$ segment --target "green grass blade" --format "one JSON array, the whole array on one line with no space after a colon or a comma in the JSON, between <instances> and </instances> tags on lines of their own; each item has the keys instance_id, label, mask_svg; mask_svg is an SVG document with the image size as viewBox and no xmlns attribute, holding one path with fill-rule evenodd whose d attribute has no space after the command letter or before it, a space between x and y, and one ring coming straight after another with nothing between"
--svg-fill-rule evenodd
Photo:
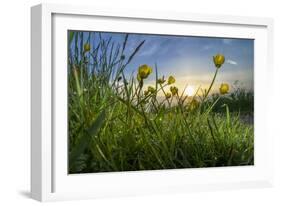
<instances>
[{"instance_id":1,"label":"green grass blade","mask_svg":"<svg viewBox=\"0 0 281 206\"><path fill-rule=\"evenodd\" d=\"M70 153L69 158L70 168L72 168L74 164L76 159L82 154L89 145L92 137L98 134L99 131L105 119L105 111L103 111L96 119L92 125L87 131L85 135L80 138L79 141Z\"/></svg>"},{"instance_id":2,"label":"green grass blade","mask_svg":"<svg viewBox=\"0 0 281 206\"><path fill-rule=\"evenodd\" d=\"M130 56L126 64L124 65L128 65L136 54L140 49L145 42L145 40L143 40L136 48L132 54Z\"/></svg>"}]
</instances>

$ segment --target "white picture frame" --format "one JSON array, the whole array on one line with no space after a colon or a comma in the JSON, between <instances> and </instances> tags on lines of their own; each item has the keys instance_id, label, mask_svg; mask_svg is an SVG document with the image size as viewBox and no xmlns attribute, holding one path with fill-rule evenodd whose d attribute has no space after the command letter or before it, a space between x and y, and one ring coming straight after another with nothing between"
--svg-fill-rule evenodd
<instances>
[{"instance_id":1,"label":"white picture frame","mask_svg":"<svg viewBox=\"0 0 281 206\"><path fill-rule=\"evenodd\" d=\"M144 11L138 11L103 8L50 4L41 4L31 8L31 48L32 52L31 69L31 77L32 81L31 92L32 97L31 102L31 194L32 198L41 201L46 201L106 197L141 194L203 191L259 187L268 187L273 185L273 135L270 130L267 119L272 114L265 108L270 107L270 102L263 97L266 88L261 85L265 82L269 88L273 74L273 41L273 20L266 18L225 16L217 15L204 15L184 13L164 13ZM254 38L256 41L255 48L255 165L250 167L238 167L170 170L108 173L68 175L66 170L67 160L67 143L65 138L57 138L66 136L66 100L65 91L67 82L64 71L53 68L63 68L66 62L62 60L66 57L67 36L65 32L68 29L92 30L96 27L102 31L137 32L146 31L144 25L148 28L151 33L172 34L183 34L227 37ZM186 26L193 27L192 31L188 30ZM155 24L160 25L156 29Z\"/></svg>"}]
</instances>

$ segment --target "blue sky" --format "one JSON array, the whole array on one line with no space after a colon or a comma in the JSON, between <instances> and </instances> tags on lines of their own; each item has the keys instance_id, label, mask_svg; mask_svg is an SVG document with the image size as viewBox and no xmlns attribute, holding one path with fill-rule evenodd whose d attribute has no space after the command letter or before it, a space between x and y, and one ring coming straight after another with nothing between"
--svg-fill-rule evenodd
<instances>
[{"instance_id":1,"label":"blue sky","mask_svg":"<svg viewBox=\"0 0 281 206\"><path fill-rule=\"evenodd\" d=\"M186 36L155 35L137 34L130 34L125 52L127 57L132 53L137 45L143 40L145 40L144 44L133 60L128 66L126 70L127 75L135 75L139 66L143 64L148 64L154 69L157 63L159 77L172 75L176 77L176 84L181 91L187 84L196 90L199 86L203 89L207 88L212 79L215 69L213 62L213 55L220 53L224 55L226 59L225 63L221 68L218 74L214 87L213 92L217 91L221 83L227 83L232 84L238 80L241 86L249 90L253 90L254 56L254 40L248 39L234 39ZM121 33L101 33L103 38L112 38L112 42L118 42L122 45L125 35ZM146 85L153 85L156 77L152 74L145 82Z\"/></svg>"}]
</instances>

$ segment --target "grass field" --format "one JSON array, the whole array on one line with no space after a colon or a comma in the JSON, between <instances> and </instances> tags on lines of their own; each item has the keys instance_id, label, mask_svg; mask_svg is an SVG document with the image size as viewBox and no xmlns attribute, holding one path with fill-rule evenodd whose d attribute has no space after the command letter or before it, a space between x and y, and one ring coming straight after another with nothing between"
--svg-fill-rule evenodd
<instances>
[{"instance_id":1,"label":"grass field","mask_svg":"<svg viewBox=\"0 0 281 206\"><path fill-rule=\"evenodd\" d=\"M245 115L253 116L253 92L247 91L242 88L237 87L230 93L228 88L238 86L224 83L217 92L212 89L218 73L223 72L224 60L223 54L214 54L214 66L214 73L208 89L202 90L199 86L194 95L188 96L184 90L180 92L177 86L177 77L172 74L165 76L158 73L159 68L155 65L146 65L146 61L136 69L137 74L129 76L125 74L126 69L134 60L146 42L140 40L129 56L124 53L130 37L126 35L121 45L97 35L90 37L98 39L98 43L94 45L89 42L90 36L86 36L81 32L69 31L68 78L68 95L69 173L83 173L167 169L254 165L254 130L252 122L242 121ZM147 77L155 76L154 86L146 86Z\"/></svg>"}]
</instances>

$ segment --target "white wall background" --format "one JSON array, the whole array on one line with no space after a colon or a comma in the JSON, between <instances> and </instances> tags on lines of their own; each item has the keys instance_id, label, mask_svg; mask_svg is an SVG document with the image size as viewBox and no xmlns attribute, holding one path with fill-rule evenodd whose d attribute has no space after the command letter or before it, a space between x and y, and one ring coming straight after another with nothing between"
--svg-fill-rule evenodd
<instances>
[{"instance_id":1,"label":"white wall background","mask_svg":"<svg viewBox=\"0 0 281 206\"><path fill-rule=\"evenodd\" d=\"M29 198L30 146L30 6L46 1L26 0L10 0L8 1L1 1L0 12L1 31L0 34L0 201L0 205L36 205L39 203ZM46 204L73 205L81 204L86 205L184 205L236 205L281 205L281 186L280 182L281 166L281 134L280 130L281 126L281 106L281 65L280 61L281 57L281 17L279 1L275 0L261 0L257 1L243 0L234 0L230 1L222 0L214 0L210 1L206 0L173 0L169 1L161 0L74 0L53 0L47 2L79 4L96 6L100 5L118 8L131 8L143 10L168 11L188 12L210 14L222 14L246 16L261 16L274 18L275 22L274 40L275 76L273 88L268 88L268 90L273 91L275 96L274 109L276 115L272 117L272 128L275 134L275 177L276 187L269 189L251 189L235 191L220 191L172 195L163 195L92 200L84 200L80 202L68 202L48 203Z\"/></svg>"}]
</instances>

